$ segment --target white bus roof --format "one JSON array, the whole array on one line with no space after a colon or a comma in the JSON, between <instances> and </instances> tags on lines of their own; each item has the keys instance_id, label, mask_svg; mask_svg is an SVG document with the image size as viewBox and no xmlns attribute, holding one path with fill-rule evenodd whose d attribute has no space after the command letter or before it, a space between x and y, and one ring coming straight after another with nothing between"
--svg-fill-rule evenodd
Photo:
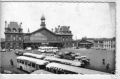
<instances>
[{"instance_id":1,"label":"white bus roof","mask_svg":"<svg viewBox=\"0 0 120 79\"><path fill-rule=\"evenodd\" d=\"M50 60L63 62L64 63L68 63L72 65L80 66L81 64L82 63L78 61L66 60L68 59L63 59L52 57L46 57L45 60Z\"/></svg>"},{"instance_id":2,"label":"white bus roof","mask_svg":"<svg viewBox=\"0 0 120 79\"><path fill-rule=\"evenodd\" d=\"M42 70L37 70L31 73L32 74L53 74L53 73L48 71Z\"/></svg>"},{"instance_id":3,"label":"white bus roof","mask_svg":"<svg viewBox=\"0 0 120 79\"><path fill-rule=\"evenodd\" d=\"M30 53L25 53L22 55L32 56L37 58L41 58L45 56L43 55L36 54Z\"/></svg>"},{"instance_id":4,"label":"white bus roof","mask_svg":"<svg viewBox=\"0 0 120 79\"><path fill-rule=\"evenodd\" d=\"M74 66L67 65L56 63L50 63L45 67L51 68L55 68L53 67L57 68L61 68L61 69L70 71L75 72L79 74L109 74L104 72L93 70L87 69L78 67L74 67Z\"/></svg>"},{"instance_id":5,"label":"white bus roof","mask_svg":"<svg viewBox=\"0 0 120 79\"><path fill-rule=\"evenodd\" d=\"M27 57L23 56L19 56L19 57L16 58L18 59L25 60L33 62L40 65L45 65L43 64L48 63L48 61L38 59Z\"/></svg>"}]
</instances>

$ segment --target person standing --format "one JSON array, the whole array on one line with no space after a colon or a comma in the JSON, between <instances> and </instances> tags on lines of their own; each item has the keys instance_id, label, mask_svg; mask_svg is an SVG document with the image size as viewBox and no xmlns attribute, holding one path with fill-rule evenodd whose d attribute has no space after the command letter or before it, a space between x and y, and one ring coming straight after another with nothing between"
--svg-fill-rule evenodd
<instances>
[{"instance_id":1,"label":"person standing","mask_svg":"<svg viewBox=\"0 0 120 79\"><path fill-rule=\"evenodd\" d=\"M104 66L105 64L105 59L102 59L102 62Z\"/></svg>"},{"instance_id":2,"label":"person standing","mask_svg":"<svg viewBox=\"0 0 120 79\"><path fill-rule=\"evenodd\" d=\"M11 66L14 66L13 60L11 58L10 62Z\"/></svg>"},{"instance_id":3,"label":"person standing","mask_svg":"<svg viewBox=\"0 0 120 79\"><path fill-rule=\"evenodd\" d=\"M110 66L109 62L106 66L106 70L108 71L110 67L108 66Z\"/></svg>"}]
</instances>

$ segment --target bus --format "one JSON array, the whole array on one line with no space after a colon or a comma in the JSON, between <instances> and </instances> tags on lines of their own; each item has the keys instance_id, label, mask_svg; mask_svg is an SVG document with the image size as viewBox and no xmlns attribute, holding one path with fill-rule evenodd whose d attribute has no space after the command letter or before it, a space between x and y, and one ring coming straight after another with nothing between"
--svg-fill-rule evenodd
<instances>
[{"instance_id":1,"label":"bus","mask_svg":"<svg viewBox=\"0 0 120 79\"><path fill-rule=\"evenodd\" d=\"M54 74L54 73L44 70L37 70L31 73L32 74Z\"/></svg>"},{"instance_id":2,"label":"bus","mask_svg":"<svg viewBox=\"0 0 120 79\"><path fill-rule=\"evenodd\" d=\"M63 59L52 57L46 57L43 59L50 62L54 62L63 64L75 66L80 67L84 64L83 63L79 61L75 61L71 60Z\"/></svg>"},{"instance_id":3,"label":"bus","mask_svg":"<svg viewBox=\"0 0 120 79\"><path fill-rule=\"evenodd\" d=\"M39 47L38 46L38 51L46 53L46 52L50 52L53 53L51 52L55 53L58 52L58 48L56 47L43 46Z\"/></svg>"},{"instance_id":4,"label":"bus","mask_svg":"<svg viewBox=\"0 0 120 79\"><path fill-rule=\"evenodd\" d=\"M72 66L58 63L50 63L46 65L46 70L49 70L47 71L52 72L58 74L83 74L81 75L86 74L110 74L108 73L107 73L99 71L88 69L77 67Z\"/></svg>"},{"instance_id":5,"label":"bus","mask_svg":"<svg viewBox=\"0 0 120 79\"><path fill-rule=\"evenodd\" d=\"M21 70L23 70L29 72L29 73L39 69L44 69L47 63L48 65L49 61L42 60L29 57L23 56L18 56L17 59L17 68Z\"/></svg>"},{"instance_id":6,"label":"bus","mask_svg":"<svg viewBox=\"0 0 120 79\"><path fill-rule=\"evenodd\" d=\"M41 54L40 56L40 54L28 53L24 53L23 56L32 57L32 58L41 59L45 58L45 55Z\"/></svg>"}]
</instances>

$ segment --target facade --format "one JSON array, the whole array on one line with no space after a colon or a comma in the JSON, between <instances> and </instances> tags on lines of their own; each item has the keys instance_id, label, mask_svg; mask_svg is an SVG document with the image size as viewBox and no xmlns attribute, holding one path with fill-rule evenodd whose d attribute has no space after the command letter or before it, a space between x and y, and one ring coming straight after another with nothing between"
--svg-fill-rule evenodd
<instances>
[{"instance_id":1,"label":"facade","mask_svg":"<svg viewBox=\"0 0 120 79\"><path fill-rule=\"evenodd\" d=\"M7 22L5 22L6 27L5 30L5 43L6 41L5 45L8 50L8 48L13 49L17 49L24 48L28 47L37 48L40 46L45 45L50 46L65 47L71 47L72 45L72 34L70 30L68 29L71 27L67 26L59 26L55 28L55 31L52 30L51 32L49 29L47 29L45 22L45 18L43 15L41 18L41 22L40 27L39 29L33 32L23 33L22 31L23 29L21 28L21 24L20 22L19 26L17 22L9 22L11 23L7 25Z\"/></svg>"},{"instance_id":2,"label":"facade","mask_svg":"<svg viewBox=\"0 0 120 79\"><path fill-rule=\"evenodd\" d=\"M5 20L5 48L8 49L19 49L23 48L23 34L22 30L24 29L21 28L21 24L23 23L18 24L17 22L10 22L8 25L6 21Z\"/></svg>"},{"instance_id":3,"label":"facade","mask_svg":"<svg viewBox=\"0 0 120 79\"><path fill-rule=\"evenodd\" d=\"M111 50L115 49L115 38L82 38L81 40L77 40L74 42L74 46L75 46L79 48L89 48L102 49L107 49Z\"/></svg>"},{"instance_id":4,"label":"facade","mask_svg":"<svg viewBox=\"0 0 120 79\"><path fill-rule=\"evenodd\" d=\"M0 49L4 49L5 47L5 40L6 39L2 38L0 40Z\"/></svg>"},{"instance_id":5,"label":"facade","mask_svg":"<svg viewBox=\"0 0 120 79\"><path fill-rule=\"evenodd\" d=\"M90 41L83 39L79 40L73 41L73 47L82 48L89 48L93 47L94 43Z\"/></svg>"}]
</instances>

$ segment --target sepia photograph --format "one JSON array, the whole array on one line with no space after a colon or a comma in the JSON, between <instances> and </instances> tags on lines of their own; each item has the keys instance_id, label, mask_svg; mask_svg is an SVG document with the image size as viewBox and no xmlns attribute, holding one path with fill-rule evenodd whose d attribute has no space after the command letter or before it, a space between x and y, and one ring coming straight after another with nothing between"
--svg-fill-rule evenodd
<instances>
[{"instance_id":1,"label":"sepia photograph","mask_svg":"<svg viewBox=\"0 0 120 79\"><path fill-rule=\"evenodd\" d=\"M116 73L116 17L116 3L114 2L59 2L0 2L1 8L0 14L1 13L0 42L0 73L3 74L77 74L84 75L89 74L96 75L94 74L107 75L112 75Z\"/></svg>"}]
</instances>

